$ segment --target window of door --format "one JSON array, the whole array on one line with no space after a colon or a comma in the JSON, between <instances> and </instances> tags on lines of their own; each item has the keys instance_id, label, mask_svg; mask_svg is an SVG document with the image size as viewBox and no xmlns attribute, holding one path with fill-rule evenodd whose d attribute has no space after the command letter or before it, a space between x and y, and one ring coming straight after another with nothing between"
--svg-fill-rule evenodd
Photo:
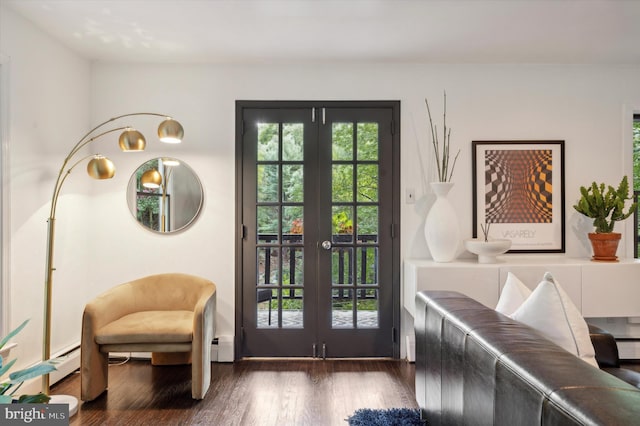
<instances>
[{"instance_id":1,"label":"window of door","mask_svg":"<svg viewBox=\"0 0 640 426\"><path fill-rule=\"evenodd\" d=\"M237 352L241 356L313 356L318 357L399 356L397 333L399 318L399 238L395 235L399 220L399 136L396 131L399 114L399 102L262 102L238 101L237 106L238 207L237 324Z\"/></svg>"}]
</instances>

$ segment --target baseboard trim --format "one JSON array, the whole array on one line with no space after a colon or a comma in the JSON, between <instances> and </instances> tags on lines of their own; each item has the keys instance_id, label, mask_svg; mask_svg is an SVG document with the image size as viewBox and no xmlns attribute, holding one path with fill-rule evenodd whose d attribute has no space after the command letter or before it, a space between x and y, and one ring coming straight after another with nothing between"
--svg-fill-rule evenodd
<instances>
[{"instance_id":1,"label":"baseboard trim","mask_svg":"<svg viewBox=\"0 0 640 426\"><path fill-rule=\"evenodd\" d=\"M56 367L56 371L50 373L50 386L52 386L69 375L79 370L80 364L80 348L78 346L62 355L55 357ZM24 383L18 392L21 394L38 394L42 389L42 381L40 377L38 377Z\"/></svg>"},{"instance_id":2,"label":"baseboard trim","mask_svg":"<svg viewBox=\"0 0 640 426\"><path fill-rule=\"evenodd\" d=\"M52 386L69 375L75 373L79 373L80 365L80 357L81 353L79 344L68 348L55 355L52 359L56 359L56 371L50 373L50 385ZM233 336L220 336L214 340L211 346L211 362L234 362L234 353ZM39 377L25 382L20 389L20 394L38 394L41 390L41 378ZM145 359L151 359L150 353L137 352L133 353L111 353L110 355L116 357L127 357Z\"/></svg>"}]
</instances>

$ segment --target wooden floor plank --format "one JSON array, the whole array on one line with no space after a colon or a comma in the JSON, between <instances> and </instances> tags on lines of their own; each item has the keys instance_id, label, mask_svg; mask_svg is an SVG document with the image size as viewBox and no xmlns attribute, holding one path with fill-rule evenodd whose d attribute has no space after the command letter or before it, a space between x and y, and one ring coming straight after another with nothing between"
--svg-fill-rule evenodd
<instances>
[{"instance_id":1,"label":"wooden floor plank","mask_svg":"<svg viewBox=\"0 0 640 426\"><path fill-rule=\"evenodd\" d=\"M232 426L307 425L319 426L346 425L345 419L359 408L417 408L414 389L415 366L404 361L381 360L245 360L232 363L212 363L212 384L204 401L191 400L190 366L152 366L145 360L132 360L125 364L109 367L109 390L94 401L81 404L78 414L71 419L70 425L228 425ZM52 388L52 394L80 395L80 376L76 373L66 378Z\"/></svg>"}]
</instances>

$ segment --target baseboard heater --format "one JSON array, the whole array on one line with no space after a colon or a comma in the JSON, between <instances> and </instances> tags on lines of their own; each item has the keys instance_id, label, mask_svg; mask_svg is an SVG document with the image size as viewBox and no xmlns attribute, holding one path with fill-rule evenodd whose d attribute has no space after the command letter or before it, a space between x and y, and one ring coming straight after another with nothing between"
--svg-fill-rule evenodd
<instances>
[{"instance_id":1,"label":"baseboard heater","mask_svg":"<svg viewBox=\"0 0 640 426\"><path fill-rule=\"evenodd\" d=\"M50 385L53 385L71 374L78 372L80 365L80 346L78 345L68 349L64 350L58 354L54 354L52 358L56 363L56 371L50 372ZM24 383L20 389L20 394L36 394L40 392L42 388L42 381L40 376Z\"/></svg>"},{"instance_id":2,"label":"baseboard heater","mask_svg":"<svg viewBox=\"0 0 640 426\"><path fill-rule=\"evenodd\" d=\"M71 374L79 372L80 364L80 345L75 345L56 354L51 358L56 360L56 371L50 373L50 384L53 385ZM211 347L211 362L234 362L234 353L233 336L221 336L213 339ZM41 378L39 377L25 382L21 388L21 393L26 394L35 394L41 391ZM130 356L133 358L140 358L145 359L150 358L150 353L111 353L109 357L120 358Z\"/></svg>"},{"instance_id":3,"label":"baseboard heater","mask_svg":"<svg viewBox=\"0 0 640 426\"><path fill-rule=\"evenodd\" d=\"M234 362L234 347L233 336L220 336L212 339L211 352L211 362ZM110 353L110 358L116 358L120 359L128 357L139 359L151 359L151 353L147 352L141 352L125 353L117 352L115 353Z\"/></svg>"},{"instance_id":4,"label":"baseboard heater","mask_svg":"<svg viewBox=\"0 0 640 426\"><path fill-rule=\"evenodd\" d=\"M632 363L636 363L640 362L640 338L622 338L616 337L615 339L617 344L619 353L619 357L622 362Z\"/></svg>"}]
</instances>

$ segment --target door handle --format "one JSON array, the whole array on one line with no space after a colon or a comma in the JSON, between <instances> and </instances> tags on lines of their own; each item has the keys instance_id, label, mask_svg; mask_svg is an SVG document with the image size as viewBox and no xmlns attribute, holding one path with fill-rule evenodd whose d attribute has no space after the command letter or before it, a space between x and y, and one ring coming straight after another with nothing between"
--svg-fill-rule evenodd
<instances>
[{"instance_id":1,"label":"door handle","mask_svg":"<svg viewBox=\"0 0 640 426\"><path fill-rule=\"evenodd\" d=\"M330 241L326 240L321 243L322 248L326 250L330 250L332 246L332 243Z\"/></svg>"}]
</instances>

